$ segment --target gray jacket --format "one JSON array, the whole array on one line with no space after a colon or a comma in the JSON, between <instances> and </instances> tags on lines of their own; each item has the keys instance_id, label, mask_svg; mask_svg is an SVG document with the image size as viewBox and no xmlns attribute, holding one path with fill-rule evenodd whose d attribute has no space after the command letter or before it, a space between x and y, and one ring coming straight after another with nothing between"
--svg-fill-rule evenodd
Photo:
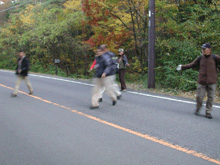
<instances>
[{"instance_id":1,"label":"gray jacket","mask_svg":"<svg viewBox=\"0 0 220 165\"><path fill-rule=\"evenodd\" d=\"M115 71L113 70L115 70L112 64L113 64L112 58L106 53L100 56L96 57L96 74L95 76L99 78L101 78L102 74L105 73L107 77L108 76L116 74L115 73Z\"/></svg>"}]
</instances>

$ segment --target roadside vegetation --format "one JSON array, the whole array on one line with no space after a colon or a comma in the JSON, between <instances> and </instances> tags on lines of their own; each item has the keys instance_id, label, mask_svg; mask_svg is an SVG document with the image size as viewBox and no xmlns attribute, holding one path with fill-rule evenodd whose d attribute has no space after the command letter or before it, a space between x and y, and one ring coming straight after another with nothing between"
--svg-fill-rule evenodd
<instances>
[{"instance_id":1,"label":"roadside vegetation","mask_svg":"<svg viewBox=\"0 0 220 165\"><path fill-rule=\"evenodd\" d=\"M14 69L16 61L16 54L20 49L24 49L31 62L31 71L41 73L54 74L57 66L59 76L88 79L93 77L94 72L89 72L89 68L94 59L94 49L101 44L107 44L111 50L117 54L118 48L124 48L128 57L130 65L127 72L126 79L130 88L147 90L148 42L148 0L65 0L44 0L26 1L16 1L16 4L8 0L4 0L5 4L0 6L0 10L6 11L0 13L0 69ZM150 91L175 95L184 94L189 97L194 96L196 90L198 70L194 69L179 72L175 71L178 64L185 64L193 61L201 52L200 48L203 43L208 42L212 44L212 49L214 54L220 54L220 1L216 0L156 0L156 41L155 45L156 59L156 89L151 89ZM61 63L55 64L55 59L59 59ZM18 5L10 10L5 10L16 5ZM216 95L219 96L219 90Z\"/></svg>"}]
</instances>

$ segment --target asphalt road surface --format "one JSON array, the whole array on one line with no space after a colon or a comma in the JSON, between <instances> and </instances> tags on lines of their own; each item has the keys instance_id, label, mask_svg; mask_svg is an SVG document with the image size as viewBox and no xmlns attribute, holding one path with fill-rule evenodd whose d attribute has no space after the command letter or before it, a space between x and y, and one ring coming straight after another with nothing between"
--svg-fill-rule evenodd
<instances>
[{"instance_id":1,"label":"asphalt road surface","mask_svg":"<svg viewBox=\"0 0 220 165\"><path fill-rule=\"evenodd\" d=\"M149 93L142 91L131 91L123 92L122 98L117 102L116 106L112 106L112 102L108 96L104 95L103 100L98 110L90 110L91 100L91 92L92 88L91 81L80 81L68 78L36 74L30 74L29 78L34 89L34 95L28 95L28 90L24 82L22 82L18 96L14 98L10 97L13 91L16 80L15 72L0 70L0 165L111 165L197 165L220 164L220 106L215 104L213 108L213 119L208 119L204 117L205 112L204 107L199 117L193 114L195 107L195 101L176 97L171 97Z\"/></svg>"}]
</instances>

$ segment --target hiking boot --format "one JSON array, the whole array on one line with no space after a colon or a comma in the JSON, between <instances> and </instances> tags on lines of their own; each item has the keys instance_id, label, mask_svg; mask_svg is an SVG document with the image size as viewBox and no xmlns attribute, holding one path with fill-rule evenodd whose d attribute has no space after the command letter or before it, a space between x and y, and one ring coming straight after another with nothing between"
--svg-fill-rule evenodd
<instances>
[{"instance_id":1,"label":"hiking boot","mask_svg":"<svg viewBox=\"0 0 220 165\"><path fill-rule=\"evenodd\" d=\"M91 105L90 110L99 109L99 106L92 106Z\"/></svg>"},{"instance_id":2,"label":"hiking boot","mask_svg":"<svg viewBox=\"0 0 220 165\"><path fill-rule=\"evenodd\" d=\"M196 109L194 113L197 117L199 114L199 109Z\"/></svg>"},{"instance_id":3,"label":"hiking boot","mask_svg":"<svg viewBox=\"0 0 220 165\"><path fill-rule=\"evenodd\" d=\"M119 99L123 96L121 95L120 95L116 97L118 98L116 99L121 100Z\"/></svg>"},{"instance_id":4,"label":"hiking boot","mask_svg":"<svg viewBox=\"0 0 220 165\"><path fill-rule=\"evenodd\" d=\"M210 113L206 113L205 117L209 119L212 119L212 115Z\"/></svg>"},{"instance_id":5,"label":"hiking boot","mask_svg":"<svg viewBox=\"0 0 220 165\"><path fill-rule=\"evenodd\" d=\"M33 95L33 91L32 89L29 93L29 95Z\"/></svg>"},{"instance_id":6,"label":"hiking boot","mask_svg":"<svg viewBox=\"0 0 220 165\"><path fill-rule=\"evenodd\" d=\"M12 92L11 97L17 97L17 94L13 93Z\"/></svg>"}]
</instances>

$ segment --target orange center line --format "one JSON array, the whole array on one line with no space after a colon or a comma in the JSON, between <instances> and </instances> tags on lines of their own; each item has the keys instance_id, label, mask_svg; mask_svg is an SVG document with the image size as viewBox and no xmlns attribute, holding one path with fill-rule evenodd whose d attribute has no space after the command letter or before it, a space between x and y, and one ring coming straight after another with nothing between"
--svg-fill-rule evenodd
<instances>
[{"instance_id":1,"label":"orange center line","mask_svg":"<svg viewBox=\"0 0 220 165\"><path fill-rule=\"evenodd\" d=\"M220 161L207 156L202 153L197 152L193 150L190 150L181 146L172 144L161 139L156 138L149 135L140 133L124 127L106 121L84 113L70 108L53 102L46 100L36 96L30 95L27 93L20 91L19 92L21 93L28 96L46 103L52 104L54 105L70 111L77 114L85 117L90 119L101 123L112 127L123 131L137 136L148 140L162 145L188 154L205 160L212 162L216 164L220 165ZM13 90L14 90L13 88L0 84L0 86Z\"/></svg>"}]
</instances>

